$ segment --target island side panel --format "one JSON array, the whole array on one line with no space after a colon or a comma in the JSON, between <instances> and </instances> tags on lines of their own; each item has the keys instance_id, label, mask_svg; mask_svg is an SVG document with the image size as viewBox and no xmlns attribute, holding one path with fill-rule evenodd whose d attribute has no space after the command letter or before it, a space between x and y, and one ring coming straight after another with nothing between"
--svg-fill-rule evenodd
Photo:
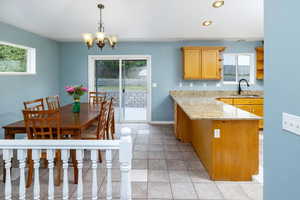
<instances>
[{"instance_id":1,"label":"island side panel","mask_svg":"<svg viewBox=\"0 0 300 200\"><path fill-rule=\"evenodd\" d=\"M192 144L197 154L203 165L211 176L212 172L213 174L213 170L212 161L213 161L212 157L213 153L212 150L213 130L213 121L211 120L191 120L191 127L190 132L192 135Z\"/></svg>"},{"instance_id":2,"label":"island side panel","mask_svg":"<svg viewBox=\"0 0 300 200\"><path fill-rule=\"evenodd\" d=\"M220 129L221 133L220 138L213 138L213 153L212 157L213 161L213 173L210 175L213 180L243 181L252 181L252 175L258 174L259 162L259 120L231 120L229 121L214 121L214 129Z\"/></svg>"},{"instance_id":3,"label":"island side panel","mask_svg":"<svg viewBox=\"0 0 300 200\"><path fill-rule=\"evenodd\" d=\"M180 141L185 143L190 142L191 142L191 132L190 125L191 121L184 111L181 108L177 103L176 114L176 138L180 140Z\"/></svg>"},{"instance_id":4,"label":"island side panel","mask_svg":"<svg viewBox=\"0 0 300 200\"><path fill-rule=\"evenodd\" d=\"M177 114L177 104L178 103L174 102L174 133L176 138L178 138L177 125L178 127Z\"/></svg>"}]
</instances>

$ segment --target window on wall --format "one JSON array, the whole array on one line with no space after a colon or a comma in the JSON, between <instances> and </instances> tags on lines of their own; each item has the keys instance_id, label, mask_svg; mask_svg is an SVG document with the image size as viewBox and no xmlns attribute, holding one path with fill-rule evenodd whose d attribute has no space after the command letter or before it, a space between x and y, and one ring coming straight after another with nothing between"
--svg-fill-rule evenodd
<instances>
[{"instance_id":1,"label":"window on wall","mask_svg":"<svg viewBox=\"0 0 300 200\"><path fill-rule=\"evenodd\" d=\"M246 79L250 84L254 84L255 77L254 74L255 70L254 61L254 54L223 54L223 83L228 84L237 84L240 79Z\"/></svg>"},{"instance_id":2,"label":"window on wall","mask_svg":"<svg viewBox=\"0 0 300 200\"><path fill-rule=\"evenodd\" d=\"M0 42L0 74L35 74L36 71L35 66L35 49L33 48L17 45L8 43Z\"/></svg>"}]
</instances>

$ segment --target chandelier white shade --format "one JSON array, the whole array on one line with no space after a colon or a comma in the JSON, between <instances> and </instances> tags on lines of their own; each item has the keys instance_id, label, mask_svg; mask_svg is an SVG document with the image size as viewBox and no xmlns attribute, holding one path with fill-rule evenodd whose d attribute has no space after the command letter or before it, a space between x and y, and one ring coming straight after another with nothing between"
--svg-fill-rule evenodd
<instances>
[{"instance_id":1,"label":"chandelier white shade","mask_svg":"<svg viewBox=\"0 0 300 200\"><path fill-rule=\"evenodd\" d=\"M94 41L101 50L102 50L105 45L106 42L108 42L111 47L114 48L117 42L117 37L108 35L104 32L104 25L102 19L102 10L104 9L104 5L102 4L98 4L98 7L100 11L100 22L98 28L98 33L97 31L94 35L90 33L86 33L82 34L83 39L89 49L94 46Z\"/></svg>"}]
</instances>

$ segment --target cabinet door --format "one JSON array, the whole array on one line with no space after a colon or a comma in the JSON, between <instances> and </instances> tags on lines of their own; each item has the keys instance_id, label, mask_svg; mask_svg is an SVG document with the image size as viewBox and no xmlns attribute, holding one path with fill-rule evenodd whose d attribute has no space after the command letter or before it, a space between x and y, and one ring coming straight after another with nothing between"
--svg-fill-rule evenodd
<instances>
[{"instance_id":1,"label":"cabinet door","mask_svg":"<svg viewBox=\"0 0 300 200\"><path fill-rule=\"evenodd\" d=\"M237 107L248 112L253 113L253 107L250 105L235 105L235 107Z\"/></svg>"},{"instance_id":2,"label":"cabinet door","mask_svg":"<svg viewBox=\"0 0 300 200\"><path fill-rule=\"evenodd\" d=\"M219 51L217 50L202 50L202 79L220 79L220 74L219 57Z\"/></svg>"},{"instance_id":3,"label":"cabinet door","mask_svg":"<svg viewBox=\"0 0 300 200\"><path fill-rule=\"evenodd\" d=\"M201 50L184 50L184 79L201 79Z\"/></svg>"},{"instance_id":4,"label":"cabinet door","mask_svg":"<svg viewBox=\"0 0 300 200\"><path fill-rule=\"evenodd\" d=\"M262 105L264 101L264 99L260 98L235 98L234 100L234 104L239 105Z\"/></svg>"}]
</instances>

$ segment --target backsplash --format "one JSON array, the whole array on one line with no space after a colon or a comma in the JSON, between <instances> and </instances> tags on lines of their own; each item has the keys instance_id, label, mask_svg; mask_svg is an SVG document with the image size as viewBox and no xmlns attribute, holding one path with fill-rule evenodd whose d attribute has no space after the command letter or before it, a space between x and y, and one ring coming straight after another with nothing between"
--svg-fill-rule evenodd
<instances>
[{"instance_id":1,"label":"backsplash","mask_svg":"<svg viewBox=\"0 0 300 200\"><path fill-rule=\"evenodd\" d=\"M173 87L173 90L237 90L238 86L238 84L223 84L223 82L221 81L208 81L188 80L180 80L182 81L178 81L177 85ZM244 84L246 83L242 83L242 89L246 91L251 91L256 90L263 91L263 81L259 80L257 80L256 79L255 84L251 84L250 87L248 87Z\"/></svg>"}]
</instances>

